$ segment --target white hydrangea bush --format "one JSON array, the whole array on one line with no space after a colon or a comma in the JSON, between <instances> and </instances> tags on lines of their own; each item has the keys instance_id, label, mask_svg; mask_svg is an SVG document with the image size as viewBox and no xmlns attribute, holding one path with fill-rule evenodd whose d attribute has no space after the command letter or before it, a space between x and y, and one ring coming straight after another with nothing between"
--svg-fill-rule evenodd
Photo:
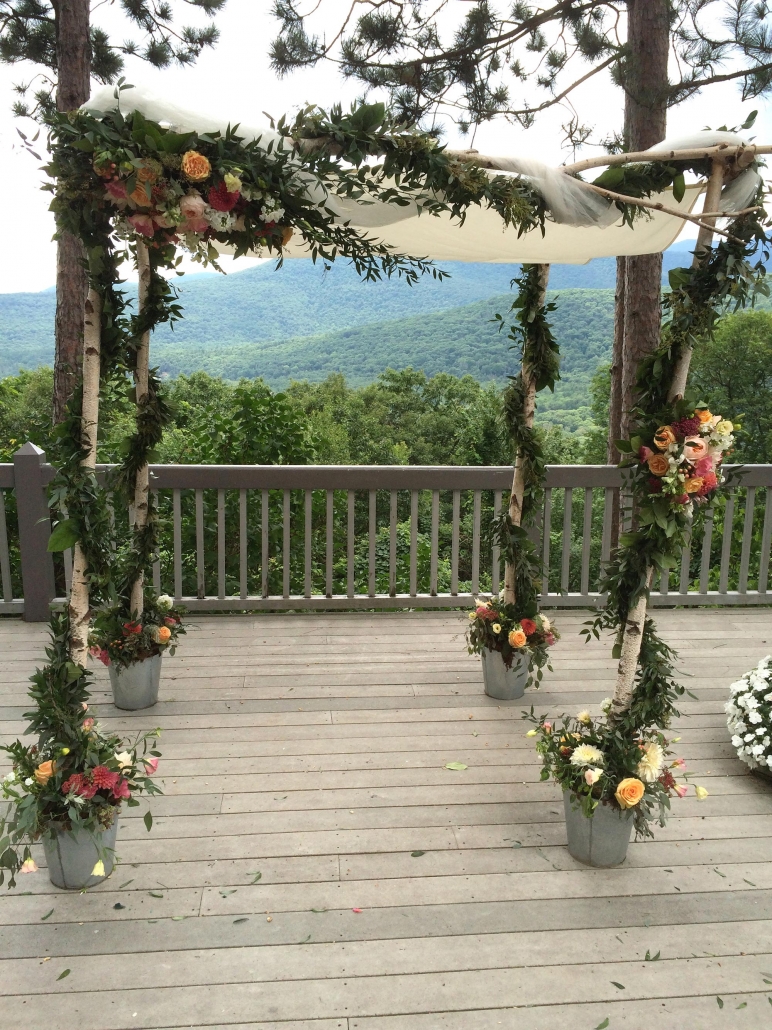
<instances>
[{"instance_id":1,"label":"white hydrangea bush","mask_svg":"<svg viewBox=\"0 0 772 1030\"><path fill-rule=\"evenodd\" d=\"M730 687L730 699L725 706L728 729L732 735L731 742L737 751L738 757L752 769L761 768L772 771L772 655L761 660L756 668L747 673Z\"/></svg>"}]
</instances>

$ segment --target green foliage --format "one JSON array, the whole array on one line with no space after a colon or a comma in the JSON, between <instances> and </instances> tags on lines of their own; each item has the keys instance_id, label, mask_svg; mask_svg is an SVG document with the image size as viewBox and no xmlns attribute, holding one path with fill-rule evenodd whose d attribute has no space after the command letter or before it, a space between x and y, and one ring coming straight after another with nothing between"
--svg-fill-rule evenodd
<instances>
[{"instance_id":1,"label":"green foliage","mask_svg":"<svg viewBox=\"0 0 772 1030\"><path fill-rule=\"evenodd\" d=\"M145 603L141 617L134 611L128 619L123 604L97 611L89 638L91 653L105 664L124 668L152 657L166 653L174 656L179 636L186 632L182 622L183 609L174 606L172 598L167 595L156 596L153 592L146 591Z\"/></svg>"}]
</instances>

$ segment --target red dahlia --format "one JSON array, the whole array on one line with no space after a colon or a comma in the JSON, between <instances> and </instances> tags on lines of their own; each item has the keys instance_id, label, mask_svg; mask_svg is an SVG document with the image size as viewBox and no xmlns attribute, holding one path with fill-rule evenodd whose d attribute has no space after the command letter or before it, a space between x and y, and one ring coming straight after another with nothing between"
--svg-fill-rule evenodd
<instances>
[{"instance_id":1,"label":"red dahlia","mask_svg":"<svg viewBox=\"0 0 772 1030\"><path fill-rule=\"evenodd\" d=\"M116 784L119 778L119 773L111 771L105 766L101 765L94 768L91 773L93 781L99 789L112 789Z\"/></svg>"},{"instance_id":2,"label":"red dahlia","mask_svg":"<svg viewBox=\"0 0 772 1030\"><path fill-rule=\"evenodd\" d=\"M685 418L673 423L671 427L676 435L683 438L690 436L698 435L701 425L700 420L696 417Z\"/></svg>"},{"instance_id":3,"label":"red dahlia","mask_svg":"<svg viewBox=\"0 0 772 1030\"><path fill-rule=\"evenodd\" d=\"M223 180L216 186L210 188L208 195L208 204L215 210L222 212L230 212L236 205L239 199L240 195L238 191L230 193L227 189Z\"/></svg>"},{"instance_id":4,"label":"red dahlia","mask_svg":"<svg viewBox=\"0 0 772 1030\"><path fill-rule=\"evenodd\" d=\"M527 636L531 636L533 634L537 631L537 625L533 620L526 618L520 620L520 624L523 630Z\"/></svg>"}]
</instances>

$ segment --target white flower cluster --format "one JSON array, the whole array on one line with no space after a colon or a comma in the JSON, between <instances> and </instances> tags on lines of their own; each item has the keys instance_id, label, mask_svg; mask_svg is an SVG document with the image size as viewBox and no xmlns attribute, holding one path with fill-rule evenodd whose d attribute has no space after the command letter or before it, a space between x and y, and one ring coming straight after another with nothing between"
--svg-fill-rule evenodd
<instances>
[{"instance_id":1,"label":"white flower cluster","mask_svg":"<svg viewBox=\"0 0 772 1030\"><path fill-rule=\"evenodd\" d=\"M772 655L761 660L756 668L747 673L730 687L731 696L725 707L728 728L732 736L731 741L737 752L739 758L751 768L763 767L772 770L772 672Z\"/></svg>"}]
</instances>

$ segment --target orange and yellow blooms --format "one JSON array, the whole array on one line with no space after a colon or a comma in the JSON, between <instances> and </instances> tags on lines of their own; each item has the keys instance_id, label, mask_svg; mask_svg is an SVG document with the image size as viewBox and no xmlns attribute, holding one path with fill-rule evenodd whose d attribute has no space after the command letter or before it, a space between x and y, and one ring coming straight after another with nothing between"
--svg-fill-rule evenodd
<instances>
[{"instance_id":1,"label":"orange and yellow blooms","mask_svg":"<svg viewBox=\"0 0 772 1030\"><path fill-rule=\"evenodd\" d=\"M620 781L615 792L615 797L621 808L628 809L637 805L643 797L645 790L643 782L639 779L635 777L629 777Z\"/></svg>"}]
</instances>

